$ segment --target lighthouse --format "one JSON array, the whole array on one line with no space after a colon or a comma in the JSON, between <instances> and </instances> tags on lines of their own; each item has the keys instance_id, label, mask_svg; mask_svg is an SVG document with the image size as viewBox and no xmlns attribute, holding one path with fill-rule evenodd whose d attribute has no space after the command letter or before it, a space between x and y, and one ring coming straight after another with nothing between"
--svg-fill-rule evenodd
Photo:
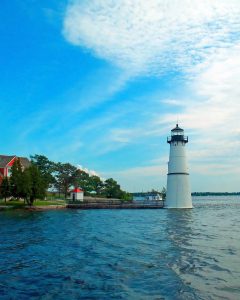
<instances>
[{"instance_id":1,"label":"lighthouse","mask_svg":"<svg viewBox=\"0 0 240 300\"><path fill-rule=\"evenodd\" d=\"M186 145L188 142L188 137L184 136L184 130L182 129L176 123L176 127L171 130L171 136L167 138L167 141L170 145L170 150L168 166L167 186L167 190L165 206L167 208L192 208L192 202L190 185L189 174L186 155Z\"/></svg>"}]
</instances>

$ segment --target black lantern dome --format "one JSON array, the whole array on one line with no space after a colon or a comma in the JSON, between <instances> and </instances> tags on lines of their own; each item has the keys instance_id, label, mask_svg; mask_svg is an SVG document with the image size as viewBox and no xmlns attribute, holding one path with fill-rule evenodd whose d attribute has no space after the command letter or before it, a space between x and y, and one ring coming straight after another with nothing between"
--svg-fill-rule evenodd
<instances>
[{"instance_id":1,"label":"black lantern dome","mask_svg":"<svg viewBox=\"0 0 240 300\"><path fill-rule=\"evenodd\" d=\"M171 137L168 137L167 140L168 143L175 142L180 142L187 143L188 141L188 137L184 136L184 130L177 125L179 124L176 124L176 127L171 130Z\"/></svg>"}]
</instances>

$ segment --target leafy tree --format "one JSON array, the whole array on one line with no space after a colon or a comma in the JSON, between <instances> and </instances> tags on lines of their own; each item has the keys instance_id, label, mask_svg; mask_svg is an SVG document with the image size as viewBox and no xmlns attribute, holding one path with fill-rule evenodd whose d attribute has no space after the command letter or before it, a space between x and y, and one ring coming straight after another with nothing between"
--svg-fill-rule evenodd
<instances>
[{"instance_id":1,"label":"leafy tree","mask_svg":"<svg viewBox=\"0 0 240 300\"><path fill-rule=\"evenodd\" d=\"M90 180L90 175L84 171L79 169L76 169L75 173L73 175L73 185L76 187L80 187L84 190L85 194L86 194L92 191L92 188Z\"/></svg>"},{"instance_id":2,"label":"leafy tree","mask_svg":"<svg viewBox=\"0 0 240 300\"><path fill-rule=\"evenodd\" d=\"M104 184L100 178L101 177L99 177L95 175L93 176L91 176L90 179L91 190L95 192L97 196L98 195L101 195L104 191Z\"/></svg>"},{"instance_id":3,"label":"leafy tree","mask_svg":"<svg viewBox=\"0 0 240 300\"><path fill-rule=\"evenodd\" d=\"M11 170L10 183L10 191L12 196L18 199L19 198L21 197L21 188L22 190L21 183L21 178L23 171L22 172L22 167L20 161L20 159L16 159L12 166Z\"/></svg>"},{"instance_id":4,"label":"leafy tree","mask_svg":"<svg viewBox=\"0 0 240 300\"><path fill-rule=\"evenodd\" d=\"M91 176L86 172L77 168L69 163L55 163L50 161L46 156L40 155L34 155L30 157L33 165L37 166L42 176L45 187L45 189L49 188L52 184L58 191L60 197L60 193L64 193L66 199L69 190L71 186L80 187L84 190L85 195L89 195L93 192L99 196L104 196L110 198L119 198L125 200L131 199L131 195L121 190L120 185L116 181L111 178L103 182L100 177L96 176Z\"/></svg>"},{"instance_id":5,"label":"leafy tree","mask_svg":"<svg viewBox=\"0 0 240 300\"><path fill-rule=\"evenodd\" d=\"M56 164L48 159L47 157L43 155L39 155L35 154L30 156L31 160L31 163L37 166L39 170L43 177L43 179L45 186L46 190L48 188L55 183L55 180L54 173L56 169Z\"/></svg>"},{"instance_id":6,"label":"leafy tree","mask_svg":"<svg viewBox=\"0 0 240 300\"><path fill-rule=\"evenodd\" d=\"M105 181L104 185L105 189L104 187L105 196L108 198L121 198L121 192L120 185L112 178L110 178Z\"/></svg>"},{"instance_id":7,"label":"leafy tree","mask_svg":"<svg viewBox=\"0 0 240 300\"><path fill-rule=\"evenodd\" d=\"M21 177L21 189L20 193L21 197L25 200L23 201L26 202L30 205L32 204L30 200L30 198L32 194L33 184L31 174L31 169L32 167L29 168L24 170Z\"/></svg>"},{"instance_id":8,"label":"leafy tree","mask_svg":"<svg viewBox=\"0 0 240 300\"><path fill-rule=\"evenodd\" d=\"M163 187L161 191L163 201L164 200L166 199L166 192L167 192L165 187Z\"/></svg>"},{"instance_id":9,"label":"leafy tree","mask_svg":"<svg viewBox=\"0 0 240 300\"><path fill-rule=\"evenodd\" d=\"M77 169L76 167L68 163L63 163L65 164L59 163L56 166L56 181L55 186L58 187L59 191L61 191L64 193L65 199L66 197L70 187L75 184L76 177L75 177Z\"/></svg>"},{"instance_id":10,"label":"leafy tree","mask_svg":"<svg viewBox=\"0 0 240 300\"><path fill-rule=\"evenodd\" d=\"M1 190L1 195L5 200L5 204L6 202L7 197L9 197L11 195L10 190L10 186L9 182L8 177L3 177L3 178L0 188L1 188L0 192Z\"/></svg>"},{"instance_id":11,"label":"leafy tree","mask_svg":"<svg viewBox=\"0 0 240 300\"><path fill-rule=\"evenodd\" d=\"M38 169L36 165L33 164L26 170L26 175L25 182L29 184L29 186L27 184L26 187L25 192L28 197L29 195L29 198L27 198L27 201L29 205L32 205L35 199L43 199L45 196L45 183L43 177ZM29 187L30 185L30 194L29 191ZM29 172L29 176L27 173L27 172ZM28 181L29 179L30 176L30 181Z\"/></svg>"},{"instance_id":12,"label":"leafy tree","mask_svg":"<svg viewBox=\"0 0 240 300\"><path fill-rule=\"evenodd\" d=\"M132 201L133 200L133 196L129 193L124 191L121 191L121 194L120 199L122 199L124 201Z\"/></svg>"}]
</instances>

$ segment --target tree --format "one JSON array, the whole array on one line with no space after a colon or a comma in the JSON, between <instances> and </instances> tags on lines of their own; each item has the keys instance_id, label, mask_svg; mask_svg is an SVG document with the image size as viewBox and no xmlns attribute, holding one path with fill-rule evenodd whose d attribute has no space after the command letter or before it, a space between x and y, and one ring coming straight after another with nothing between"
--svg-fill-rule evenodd
<instances>
[{"instance_id":1,"label":"tree","mask_svg":"<svg viewBox=\"0 0 240 300\"><path fill-rule=\"evenodd\" d=\"M163 187L161 191L163 201L164 200L166 199L166 192L167 192L165 187Z\"/></svg>"},{"instance_id":2,"label":"tree","mask_svg":"<svg viewBox=\"0 0 240 300\"><path fill-rule=\"evenodd\" d=\"M56 181L55 185L58 189L64 193L65 198L67 198L67 194L69 190L70 187L74 185L75 181L75 177L77 169L76 167L68 163L63 163L65 164L59 163L56 166Z\"/></svg>"},{"instance_id":3,"label":"tree","mask_svg":"<svg viewBox=\"0 0 240 300\"><path fill-rule=\"evenodd\" d=\"M99 176L92 176L83 170L78 169L74 166L69 163L55 163L50 161L46 156L40 155L32 155L31 158L32 164L36 166L41 174L45 185L45 189L49 188L52 184L58 191L60 197L60 193L64 193L65 199L70 188L73 187L81 187L84 191L85 195L89 195L93 192L99 196L104 196L110 198L118 198L126 200L130 200L131 196L127 193L121 190L120 186L113 178L107 179L104 183Z\"/></svg>"},{"instance_id":4,"label":"tree","mask_svg":"<svg viewBox=\"0 0 240 300\"><path fill-rule=\"evenodd\" d=\"M45 196L45 185L43 177L38 169L36 165L32 164L27 170L26 168L26 175L25 182L28 182L29 177L30 179L30 184L27 189L27 184L26 186L25 193L30 197L26 199L29 205L32 205L35 199L43 199ZM30 194L29 191L28 189L30 185ZM29 171L29 176L28 174Z\"/></svg>"},{"instance_id":5,"label":"tree","mask_svg":"<svg viewBox=\"0 0 240 300\"><path fill-rule=\"evenodd\" d=\"M8 177L3 177L3 178L0 188L1 188L0 192L1 190L1 195L5 200L5 204L6 202L7 197L11 196L10 195L10 186L9 182Z\"/></svg>"},{"instance_id":6,"label":"tree","mask_svg":"<svg viewBox=\"0 0 240 300\"><path fill-rule=\"evenodd\" d=\"M10 184L10 192L12 196L18 199L21 197L21 188L22 190L21 183L21 178L23 171L22 172L22 167L20 161L20 159L16 159L13 164L11 169Z\"/></svg>"},{"instance_id":7,"label":"tree","mask_svg":"<svg viewBox=\"0 0 240 300\"><path fill-rule=\"evenodd\" d=\"M133 200L133 196L129 193L124 191L121 191L121 194L120 199L124 200L125 201L132 201Z\"/></svg>"},{"instance_id":8,"label":"tree","mask_svg":"<svg viewBox=\"0 0 240 300\"><path fill-rule=\"evenodd\" d=\"M84 190L85 194L86 194L92 191L92 187L90 181L90 175L84 171L79 169L76 169L75 173L73 175L73 185L76 187L80 187Z\"/></svg>"},{"instance_id":9,"label":"tree","mask_svg":"<svg viewBox=\"0 0 240 300\"><path fill-rule=\"evenodd\" d=\"M91 190L95 192L97 196L98 195L101 195L104 191L104 184L100 178L101 177L99 177L95 175L93 176L91 176L90 179Z\"/></svg>"},{"instance_id":10,"label":"tree","mask_svg":"<svg viewBox=\"0 0 240 300\"><path fill-rule=\"evenodd\" d=\"M32 180L31 174L30 172L31 168L28 168L23 171L21 178L21 189L20 193L21 197L25 200L23 201L26 202L30 205L32 204L30 200L30 198L32 194L32 187L33 189L32 183L33 185Z\"/></svg>"},{"instance_id":11,"label":"tree","mask_svg":"<svg viewBox=\"0 0 240 300\"><path fill-rule=\"evenodd\" d=\"M104 184L104 192L106 197L109 198L121 198L121 192L120 185L112 178L110 178L106 180Z\"/></svg>"},{"instance_id":12,"label":"tree","mask_svg":"<svg viewBox=\"0 0 240 300\"><path fill-rule=\"evenodd\" d=\"M30 156L32 165L33 164L36 165L39 171L42 175L45 186L46 190L47 189L52 185L56 182L55 181L54 173L56 169L56 164L48 159L47 157L43 155L39 155L35 154Z\"/></svg>"}]
</instances>

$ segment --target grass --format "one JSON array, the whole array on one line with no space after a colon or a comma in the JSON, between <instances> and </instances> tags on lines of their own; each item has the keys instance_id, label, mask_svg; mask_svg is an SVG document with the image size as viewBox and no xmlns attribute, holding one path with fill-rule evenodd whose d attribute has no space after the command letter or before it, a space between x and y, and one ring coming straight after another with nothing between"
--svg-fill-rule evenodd
<instances>
[{"instance_id":1,"label":"grass","mask_svg":"<svg viewBox=\"0 0 240 300\"><path fill-rule=\"evenodd\" d=\"M15 208L24 208L25 206L24 202L22 201L7 201L6 204L4 200L0 200L0 205L3 206L8 206L10 209L10 207Z\"/></svg>"},{"instance_id":2,"label":"grass","mask_svg":"<svg viewBox=\"0 0 240 300\"><path fill-rule=\"evenodd\" d=\"M55 205L64 205L67 203L63 200L38 200L34 201L34 206L40 206Z\"/></svg>"},{"instance_id":3,"label":"grass","mask_svg":"<svg viewBox=\"0 0 240 300\"><path fill-rule=\"evenodd\" d=\"M21 208L23 208L28 205L27 204L26 202L25 204L23 200L10 200L5 203L6 202L2 199L0 199L0 206L7 206L18 209ZM67 203L63 200L35 200L33 204L33 206L41 206L58 205L64 205Z\"/></svg>"}]
</instances>

